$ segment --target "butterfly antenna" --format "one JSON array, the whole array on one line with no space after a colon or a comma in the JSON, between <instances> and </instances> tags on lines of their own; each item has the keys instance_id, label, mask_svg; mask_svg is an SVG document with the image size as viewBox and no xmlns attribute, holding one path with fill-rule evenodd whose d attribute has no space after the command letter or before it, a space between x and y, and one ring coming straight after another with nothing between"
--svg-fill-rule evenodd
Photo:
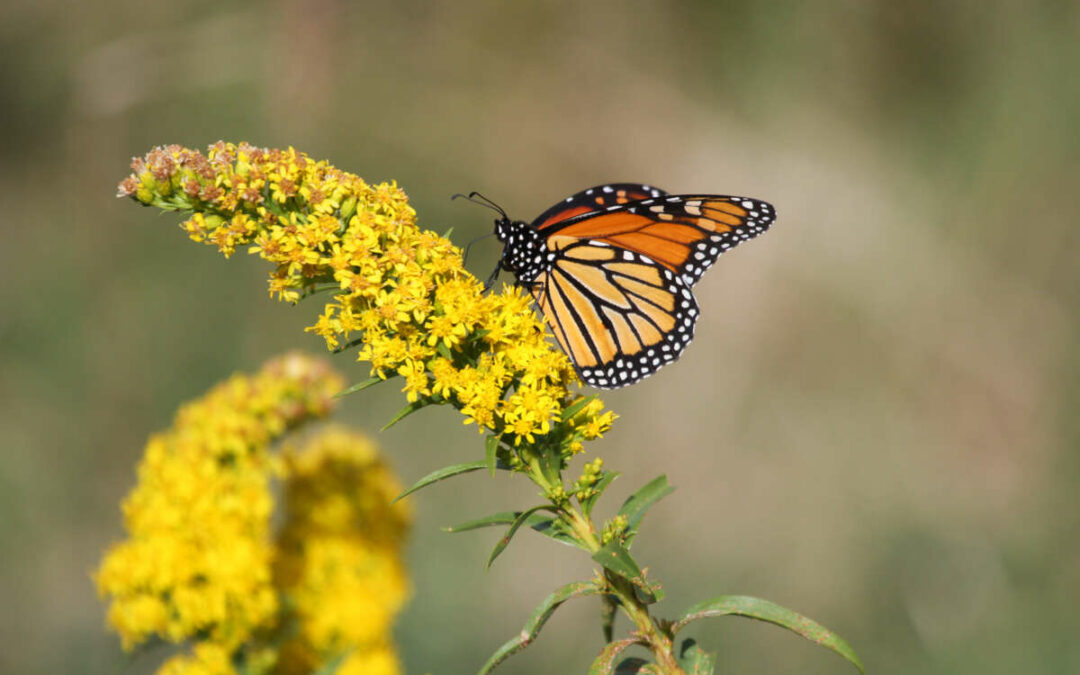
<instances>
[{"instance_id":1,"label":"butterfly antenna","mask_svg":"<svg viewBox=\"0 0 1080 675\"><path fill-rule=\"evenodd\" d=\"M458 193L451 196L452 200L459 198L463 198L471 202L485 207L497 212L503 217L509 219L508 214L499 206L492 201L476 191L474 191L466 195Z\"/></svg>"},{"instance_id":2,"label":"butterfly antenna","mask_svg":"<svg viewBox=\"0 0 1080 675\"><path fill-rule=\"evenodd\" d=\"M509 220L509 216L502 207L478 192L474 191L467 195L460 193L452 195L451 199L463 198L473 203L495 211L504 219ZM501 270L502 265L500 261L484 284L484 292L489 291L496 281ZM469 242L466 247L463 256L463 266L467 260L470 247L475 243L482 239L496 233L492 232L481 236Z\"/></svg>"}]
</instances>

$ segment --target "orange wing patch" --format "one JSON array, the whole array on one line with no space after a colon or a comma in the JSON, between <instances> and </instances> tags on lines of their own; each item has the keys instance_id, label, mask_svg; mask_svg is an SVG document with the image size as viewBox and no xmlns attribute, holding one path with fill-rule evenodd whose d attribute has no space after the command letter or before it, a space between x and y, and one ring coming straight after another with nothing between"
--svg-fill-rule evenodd
<instances>
[{"instance_id":1,"label":"orange wing patch","mask_svg":"<svg viewBox=\"0 0 1080 675\"><path fill-rule=\"evenodd\" d=\"M693 285L723 252L765 231L774 219L775 213L769 204L755 200L732 197L699 196L677 196L643 200L624 207L613 206L607 211L584 216L561 227L551 239L559 241L559 249L567 245L567 239L587 240L601 242L645 256L682 277L685 283Z\"/></svg>"},{"instance_id":2,"label":"orange wing patch","mask_svg":"<svg viewBox=\"0 0 1080 675\"><path fill-rule=\"evenodd\" d=\"M532 225L535 229L540 230L553 227L557 224L587 213L603 212L606 208L651 198L657 198L666 194L661 190L647 185L628 183L619 183L596 186L582 191L552 206L533 221Z\"/></svg>"},{"instance_id":3,"label":"orange wing patch","mask_svg":"<svg viewBox=\"0 0 1080 675\"><path fill-rule=\"evenodd\" d=\"M585 213L589 213L597 209L582 205L573 206L557 212L544 219L543 221L535 225L537 229L542 229L554 224Z\"/></svg>"},{"instance_id":4,"label":"orange wing patch","mask_svg":"<svg viewBox=\"0 0 1080 675\"><path fill-rule=\"evenodd\" d=\"M676 358L689 341L697 311L692 295L675 274L646 257L634 256L632 262L612 253L615 249L601 244L579 243L559 250L559 256L550 270L539 279L533 293L561 346L574 362L585 381L599 387L619 386L643 377Z\"/></svg>"}]
</instances>

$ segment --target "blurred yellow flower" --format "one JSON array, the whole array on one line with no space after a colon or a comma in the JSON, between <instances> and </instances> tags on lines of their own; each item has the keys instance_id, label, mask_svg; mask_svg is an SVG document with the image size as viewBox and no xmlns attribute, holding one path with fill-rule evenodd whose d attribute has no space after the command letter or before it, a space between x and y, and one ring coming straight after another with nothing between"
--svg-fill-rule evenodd
<instances>
[{"instance_id":1,"label":"blurred yellow flower","mask_svg":"<svg viewBox=\"0 0 1080 675\"><path fill-rule=\"evenodd\" d=\"M410 517L404 502L389 503L403 489L365 437L340 429L330 429L313 439L301 452L286 454L286 471L289 477L285 494L286 521L278 540L278 557L275 564L275 583L290 600L290 616L298 623L294 636L282 647L283 657L278 673L311 673L311 666L347 653L341 672L349 672L348 664L381 663L377 669L353 671L397 673L396 658L388 645L392 620L408 596L408 583L402 560L402 549Z\"/></svg>"},{"instance_id":2,"label":"blurred yellow flower","mask_svg":"<svg viewBox=\"0 0 1080 675\"><path fill-rule=\"evenodd\" d=\"M240 661L244 672L310 673L339 655L349 655L343 663L372 661L380 672L397 673L390 634L391 622L407 596L407 580L401 554L409 516L403 504L389 505L402 488L367 439L335 428L315 437L304 451L273 455L270 444L301 422L326 415L343 381L321 361L296 353L269 361L256 375L234 375L201 399L182 406L171 429L151 437L138 470L138 483L122 504L127 538L109 549L95 575L100 593L109 599L108 621L128 650L154 636L170 642L193 641L193 650L167 660L159 674L211 675L236 673ZM273 503L271 479L284 479L285 522L275 540L271 526Z\"/></svg>"},{"instance_id":3,"label":"blurred yellow flower","mask_svg":"<svg viewBox=\"0 0 1080 675\"><path fill-rule=\"evenodd\" d=\"M128 649L154 635L173 643L202 634L229 648L241 644L257 630L273 622L279 603L272 585L269 521L273 506L269 488L272 467L268 447L272 440L308 417L326 415L332 395L341 388L341 380L321 362L295 353L270 362L255 376L236 375L214 389L205 397L182 407L171 430L151 437L138 470L138 483L122 505L128 539L109 550L96 574L100 592L111 599L108 619Z\"/></svg>"}]
</instances>

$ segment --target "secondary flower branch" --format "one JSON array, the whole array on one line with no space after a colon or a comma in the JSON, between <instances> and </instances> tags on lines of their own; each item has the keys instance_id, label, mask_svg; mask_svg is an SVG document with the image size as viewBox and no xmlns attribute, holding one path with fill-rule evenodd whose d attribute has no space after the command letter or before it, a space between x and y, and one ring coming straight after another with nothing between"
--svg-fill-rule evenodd
<instances>
[{"instance_id":1,"label":"secondary flower branch","mask_svg":"<svg viewBox=\"0 0 1080 675\"><path fill-rule=\"evenodd\" d=\"M340 673L395 675L399 671L390 636L391 624L409 592L401 554L410 515L404 505L390 505L400 486L366 438L340 429L325 430L300 447L275 454L270 446L301 424L328 415L343 381L324 362L297 353L270 360L257 374L236 374L200 399L182 406L171 429L151 437L138 470L138 483L123 503L126 538L109 549L96 574L98 589L110 602L108 621L129 649L155 638L174 643L192 641L192 651L169 658L159 674L310 673L328 663L340 661ZM283 526L275 533L272 524L274 478L284 483Z\"/></svg>"}]
</instances>

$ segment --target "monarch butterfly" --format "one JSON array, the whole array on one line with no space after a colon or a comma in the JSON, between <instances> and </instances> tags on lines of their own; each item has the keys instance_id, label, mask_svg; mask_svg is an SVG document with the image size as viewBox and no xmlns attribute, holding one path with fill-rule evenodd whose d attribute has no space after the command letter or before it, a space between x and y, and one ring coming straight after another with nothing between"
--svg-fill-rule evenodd
<instances>
[{"instance_id":1,"label":"monarch butterfly","mask_svg":"<svg viewBox=\"0 0 1080 675\"><path fill-rule=\"evenodd\" d=\"M635 383L677 359L692 339L699 310L691 288L723 252L766 231L775 218L775 209L766 202L743 197L708 195L668 195L663 191L643 184L621 183L593 187L574 194L543 212L531 224L513 220L499 207L474 191L468 198L481 197L502 216L495 221L495 234L505 247L488 284L504 269L514 273L518 284L528 289L551 325L555 337L585 383L598 388L613 389Z\"/></svg>"}]
</instances>

